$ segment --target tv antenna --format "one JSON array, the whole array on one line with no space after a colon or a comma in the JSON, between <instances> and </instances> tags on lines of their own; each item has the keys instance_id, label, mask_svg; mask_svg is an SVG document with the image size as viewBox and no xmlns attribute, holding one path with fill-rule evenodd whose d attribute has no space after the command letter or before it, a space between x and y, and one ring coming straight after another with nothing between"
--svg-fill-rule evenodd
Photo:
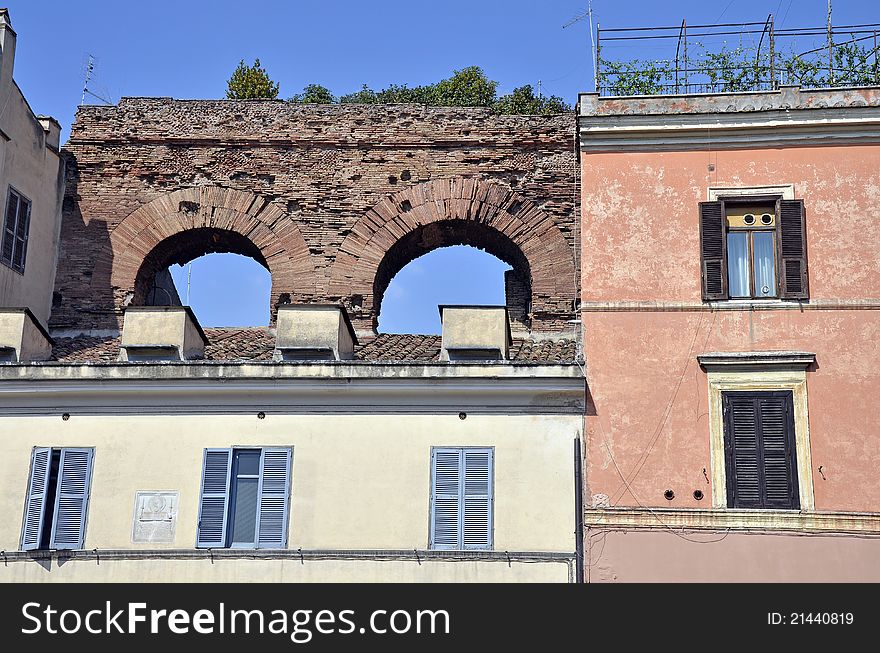
<instances>
[{"instance_id":1,"label":"tv antenna","mask_svg":"<svg viewBox=\"0 0 880 653\"><path fill-rule=\"evenodd\" d=\"M80 105L83 105L87 94L99 100L104 103L109 105L113 104L112 100L95 93L89 89L89 84L91 81L94 73L96 61L95 57L87 52L87 62L85 67L84 80Z\"/></svg>"},{"instance_id":2,"label":"tv antenna","mask_svg":"<svg viewBox=\"0 0 880 653\"><path fill-rule=\"evenodd\" d=\"M595 55L597 58L594 36L593 21L592 0L588 0L588 8L580 14L574 17L561 26L564 29L584 20L588 20L590 29L591 59L594 69L594 78L595 90L598 91L599 83L597 71L598 69L598 62L593 59Z\"/></svg>"}]
</instances>

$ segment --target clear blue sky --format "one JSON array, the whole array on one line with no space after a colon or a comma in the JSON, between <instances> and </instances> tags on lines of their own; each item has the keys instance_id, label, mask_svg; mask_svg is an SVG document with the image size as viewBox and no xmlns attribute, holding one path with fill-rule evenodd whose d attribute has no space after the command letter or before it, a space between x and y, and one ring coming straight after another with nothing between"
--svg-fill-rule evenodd
<instances>
[{"instance_id":1,"label":"clear blue sky","mask_svg":"<svg viewBox=\"0 0 880 653\"><path fill-rule=\"evenodd\" d=\"M231 2L224 0L128 2L121 0L6 0L18 38L15 77L36 113L53 115L62 123L65 138L81 96L87 52L98 59L92 90L115 101L122 96L171 96L177 98L221 98L225 92L225 81L240 59L258 58L281 87L281 97L289 97L314 81L340 94L356 90L365 83L375 88L392 83L421 84L437 81L459 68L479 64L504 94L519 85L541 81L545 93L560 95L573 105L578 91L591 90L593 77L587 21L562 30L563 24L586 9L588 0L444 0L437 2L303 0ZM392 283L380 326L386 331L438 332L436 303L503 303L502 263L467 247L431 253L409 265ZM774 12L778 28L824 25L828 0L694 0L644 1L594 0L594 17L604 28L679 24L684 17L690 24L763 20ZM204 325L264 324L268 278L257 264L239 257L213 255L193 263L191 302ZM834 24L880 22L877 0L835 0ZM248 299L230 306L228 299L235 292ZM394 300L419 302L399 311Z\"/></svg>"}]
</instances>

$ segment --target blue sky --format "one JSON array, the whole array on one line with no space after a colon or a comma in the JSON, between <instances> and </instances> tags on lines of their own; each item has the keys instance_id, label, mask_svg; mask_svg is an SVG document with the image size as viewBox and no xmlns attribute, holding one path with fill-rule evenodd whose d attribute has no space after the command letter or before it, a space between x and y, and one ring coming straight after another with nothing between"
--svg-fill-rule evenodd
<instances>
[{"instance_id":1,"label":"blue sky","mask_svg":"<svg viewBox=\"0 0 880 653\"><path fill-rule=\"evenodd\" d=\"M434 82L463 66L480 65L504 93L524 84L541 85L544 93L560 95L573 105L579 91L591 90L593 77L587 21L562 30L563 24L586 9L588 0L444 0L437 2L300 0L290 2L254 0L245 3L220 0L129 2L122 0L5 0L18 36L15 77L35 111L57 117L67 134L82 92L84 70L88 52L97 58L92 91L115 102L122 96L169 96L177 98L222 98L226 81L240 59L258 58L281 87L281 97L290 97L311 82L321 83L337 94L355 91L365 84L375 88L394 83L413 85ZM380 325L384 331L438 333L437 303L503 303L503 263L471 248L449 248L428 254L404 269L390 285ZM594 0L594 17L604 28L679 24L684 17L690 24L763 20L773 12L779 28L824 25L828 0L686 0L652 1ZM205 325L265 324L269 276L254 262L240 257L215 255L193 262L191 296L193 307ZM875 0L835 0L834 24L880 22L880 10ZM243 300L230 305L228 298L236 292ZM173 271L178 282L185 274Z\"/></svg>"}]
</instances>

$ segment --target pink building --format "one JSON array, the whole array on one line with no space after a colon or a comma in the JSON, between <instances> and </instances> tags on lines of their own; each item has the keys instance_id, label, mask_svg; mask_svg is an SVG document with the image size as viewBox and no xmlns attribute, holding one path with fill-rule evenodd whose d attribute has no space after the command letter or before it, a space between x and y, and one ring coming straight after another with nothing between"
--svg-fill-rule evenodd
<instances>
[{"instance_id":1,"label":"pink building","mask_svg":"<svg viewBox=\"0 0 880 653\"><path fill-rule=\"evenodd\" d=\"M588 581L734 581L880 580L880 399L880 251L877 244L880 215L880 88L805 91L785 86L774 92L654 97L600 98L594 93L580 96L578 124L582 179L582 315L589 394L586 422L585 526L586 574Z\"/></svg>"}]
</instances>

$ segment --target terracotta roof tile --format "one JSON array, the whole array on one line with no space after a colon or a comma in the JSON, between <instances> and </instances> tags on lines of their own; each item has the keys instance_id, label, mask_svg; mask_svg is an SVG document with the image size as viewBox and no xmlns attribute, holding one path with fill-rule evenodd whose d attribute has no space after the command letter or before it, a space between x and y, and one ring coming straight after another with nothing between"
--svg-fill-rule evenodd
<instances>
[{"instance_id":1,"label":"terracotta roof tile","mask_svg":"<svg viewBox=\"0 0 880 653\"><path fill-rule=\"evenodd\" d=\"M274 332L267 327L229 328L204 328L205 333L209 341L205 351L205 359L215 361L271 361L275 342ZM439 360L441 337L436 335L391 334L380 334L371 338L363 338L355 350L355 360L368 361L432 362ZM118 360L119 348L119 337L108 337L79 336L71 338L55 338L52 360L65 363L110 362ZM546 340L515 339L510 349L510 360L516 362L574 362L577 344L572 339Z\"/></svg>"}]
</instances>

